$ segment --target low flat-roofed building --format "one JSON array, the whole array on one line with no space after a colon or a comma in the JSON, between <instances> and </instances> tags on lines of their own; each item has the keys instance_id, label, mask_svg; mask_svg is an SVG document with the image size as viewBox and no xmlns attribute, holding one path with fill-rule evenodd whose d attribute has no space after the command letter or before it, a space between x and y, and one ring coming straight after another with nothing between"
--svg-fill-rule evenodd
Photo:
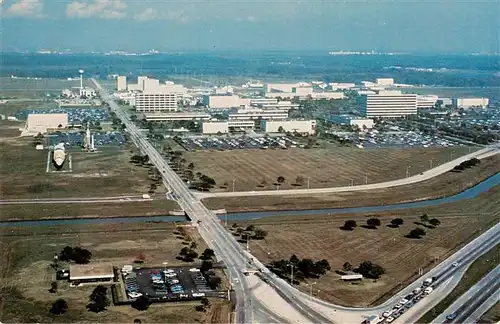
<instances>
[{"instance_id":1,"label":"low flat-roofed building","mask_svg":"<svg viewBox=\"0 0 500 324\"><path fill-rule=\"evenodd\" d=\"M144 118L148 121L181 121L202 120L210 120L211 116L207 113L197 112L176 112L174 113L147 113L143 114Z\"/></svg>"},{"instance_id":2,"label":"low flat-roofed building","mask_svg":"<svg viewBox=\"0 0 500 324\"><path fill-rule=\"evenodd\" d=\"M57 114L28 114L25 126L22 132L21 136L25 136L36 135L40 133L45 134L51 130L55 130L67 128L68 124L68 113L59 113Z\"/></svg>"},{"instance_id":3,"label":"low flat-roofed building","mask_svg":"<svg viewBox=\"0 0 500 324\"><path fill-rule=\"evenodd\" d=\"M344 93L342 92L336 92L329 91L325 92L315 92L312 94L312 98L315 99L343 99L344 97Z\"/></svg>"},{"instance_id":4,"label":"low flat-roofed building","mask_svg":"<svg viewBox=\"0 0 500 324\"><path fill-rule=\"evenodd\" d=\"M212 109L226 109L244 106L249 106L252 99L243 99L236 95L204 95L202 100L203 104L207 106Z\"/></svg>"},{"instance_id":5,"label":"low flat-roofed building","mask_svg":"<svg viewBox=\"0 0 500 324\"><path fill-rule=\"evenodd\" d=\"M434 108L438 99L438 96L432 95L417 95L417 109L427 109Z\"/></svg>"},{"instance_id":6,"label":"low flat-roofed building","mask_svg":"<svg viewBox=\"0 0 500 324\"><path fill-rule=\"evenodd\" d=\"M332 115L329 120L335 124L356 126L362 129L366 128L367 129L372 129L374 125L374 120L369 118L365 118L356 116L344 115Z\"/></svg>"},{"instance_id":7,"label":"low flat-roofed building","mask_svg":"<svg viewBox=\"0 0 500 324\"><path fill-rule=\"evenodd\" d=\"M228 121L204 121L202 124L202 133L205 134L227 134L229 131L229 126Z\"/></svg>"},{"instance_id":8,"label":"low flat-roofed building","mask_svg":"<svg viewBox=\"0 0 500 324\"><path fill-rule=\"evenodd\" d=\"M254 109L239 109L236 111L232 111L228 112L228 120L246 120L269 119L274 120L277 119L282 120L288 118L288 112L281 110L274 110L266 109L268 110L252 108Z\"/></svg>"},{"instance_id":9,"label":"low flat-roofed building","mask_svg":"<svg viewBox=\"0 0 500 324\"><path fill-rule=\"evenodd\" d=\"M452 104L454 108L484 108L488 106L489 104L489 99L487 98L453 98L452 100Z\"/></svg>"},{"instance_id":10,"label":"low flat-roofed building","mask_svg":"<svg viewBox=\"0 0 500 324\"><path fill-rule=\"evenodd\" d=\"M114 272L112 263L91 263L87 264L78 264L70 265L69 272L70 272L69 281L77 281L81 283L94 283L109 282L113 281L114 277Z\"/></svg>"},{"instance_id":11,"label":"low flat-roofed building","mask_svg":"<svg viewBox=\"0 0 500 324\"><path fill-rule=\"evenodd\" d=\"M309 120L289 119L287 120L261 120L261 130L267 133L276 133L285 132L305 134L314 134L316 126L316 120Z\"/></svg>"}]
</instances>

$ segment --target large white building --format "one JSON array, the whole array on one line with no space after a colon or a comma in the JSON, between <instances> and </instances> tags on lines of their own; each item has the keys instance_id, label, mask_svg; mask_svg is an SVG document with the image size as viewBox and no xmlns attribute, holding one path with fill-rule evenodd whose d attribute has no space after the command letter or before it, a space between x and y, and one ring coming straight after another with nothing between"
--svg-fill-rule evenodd
<instances>
[{"instance_id":1,"label":"large white building","mask_svg":"<svg viewBox=\"0 0 500 324\"><path fill-rule=\"evenodd\" d=\"M315 99L329 99L327 100L334 99L343 99L344 97L344 93L342 92L334 92L328 91L326 92L315 92L312 94L312 98Z\"/></svg>"},{"instance_id":2,"label":"large white building","mask_svg":"<svg viewBox=\"0 0 500 324\"><path fill-rule=\"evenodd\" d=\"M21 136L33 136L39 134L39 133L44 134L52 130L63 129L68 127L68 113L59 113L57 114L28 114L25 126L22 131Z\"/></svg>"},{"instance_id":3,"label":"large white building","mask_svg":"<svg viewBox=\"0 0 500 324\"><path fill-rule=\"evenodd\" d=\"M434 108L437 101L439 99L438 96L432 95L417 95L417 108L420 109L427 109Z\"/></svg>"},{"instance_id":4,"label":"large white building","mask_svg":"<svg viewBox=\"0 0 500 324\"><path fill-rule=\"evenodd\" d=\"M275 120L283 120L288 118L288 112L281 110L267 110L255 108L250 108L248 109L238 109L237 111L233 111L228 113L228 120L256 120L260 119Z\"/></svg>"},{"instance_id":5,"label":"large white building","mask_svg":"<svg viewBox=\"0 0 500 324\"><path fill-rule=\"evenodd\" d=\"M148 121L192 121L206 120L210 120L211 116L207 113L195 112L176 112L172 113L143 113L144 118Z\"/></svg>"},{"instance_id":6,"label":"large white building","mask_svg":"<svg viewBox=\"0 0 500 324\"><path fill-rule=\"evenodd\" d=\"M487 98L453 98L452 101L452 106L455 108L484 108L488 106L489 104L489 99Z\"/></svg>"},{"instance_id":7,"label":"large white building","mask_svg":"<svg viewBox=\"0 0 500 324\"><path fill-rule=\"evenodd\" d=\"M267 133L279 133L280 131L287 132L305 134L314 134L316 127L316 120L261 120L260 129Z\"/></svg>"},{"instance_id":8,"label":"large white building","mask_svg":"<svg viewBox=\"0 0 500 324\"><path fill-rule=\"evenodd\" d=\"M417 94L403 94L399 91L381 91L377 94L362 95L361 110L364 116L369 117L394 118L417 114Z\"/></svg>"},{"instance_id":9,"label":"large white building","mask_svg":"<svg viewBox=\"0 0 500 324\"><path fill-rule=\"evenodd\" d=\"M250 120L230 120L226 121L204 121L202 124L202 134L227 134L231 130L240 131L253 130L255 126L254 122Z\"/></svg>"},{"instance_id":10,"label":"large white building","mask_svg":"<svg viewBox=\"0 0 500 324\"><path fill-rule=\"evenodd\" d=\"M179 97L176 93L136 93L135 104L137 112L175 112L177 109L177 104Z\"/></svg>"},{"instance_id":11,"label":"large white building","mask_svg":"<svg viewBox=\"0 0 500 324\"><path fill-rule=\"evenodd\" d=\"M250 105L251 99L243 99L236 95L204 95L203 98L202 103L208 107L212 109L225 109L243 107Z\"/></svg>"},{"instance_id":12,"label":"large white building","mask_svg":"<svg viewBox=\"0 0 500 324\"><path fill-rule=\"evenodd\" d=\"M117 79L117 91L126 91L127 89L127 80L126 76L118 76Z\"/></svg>"}]
</instances>

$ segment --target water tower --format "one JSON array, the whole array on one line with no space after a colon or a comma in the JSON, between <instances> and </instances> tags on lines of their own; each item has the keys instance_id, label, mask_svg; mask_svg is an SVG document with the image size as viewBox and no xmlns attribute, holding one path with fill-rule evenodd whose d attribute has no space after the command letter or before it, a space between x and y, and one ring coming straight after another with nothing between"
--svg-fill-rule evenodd
<instances>
[{"instance_id":1,"label":"water tower","mask_svg":"<svg viewBox=\"0 0 500 324\"><path fill-rule=\"evenodd\" d=\"M84 71L83 69L79 69L79 71L78 71L80 75L80 94L83 90L83 75Z\"/></svg>"}]
</instances>

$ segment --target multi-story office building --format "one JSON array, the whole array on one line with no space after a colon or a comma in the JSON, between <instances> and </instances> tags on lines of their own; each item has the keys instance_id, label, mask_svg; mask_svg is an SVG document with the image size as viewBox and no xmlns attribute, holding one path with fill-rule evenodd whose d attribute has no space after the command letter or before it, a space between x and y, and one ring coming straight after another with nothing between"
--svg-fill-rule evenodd
<instances>
[{"instance_id":1,"label":"multi-story office building","mask_svg":"<svg viewBox=\"0 0 500 324\"><path fill-rule=\"evenodd\" d=\"M140 112L175 112L177 109L177 103L179 97L177 93L138 93L135 100L136 110Z\"/></svg>"},{"instance_id":2,"label":"multi-story office building","mask_svg":"<svg viewBox=\"0 0 500 324\"><path fill-rule=\"evenodd\" d=\"M204 95L202 103L212 109L226 109L250 105L251 99L243 99L236 95Z\"/></svg>"},{"instance_id":3,"label":"multi-story office building","mask_svg":"<svg viewBox=\"0 0 500 324\"><path fill-rule=\"evenodd\" d=\"M394 118L417 114L417 94L403 94L399 91L381 91L377 94L371 94L362 96L361 105L361 111L364 116L369 117Z\"/></svg>"},{"instance_id":4,"label":"multi-story office building","mask_svg":"<svg viewBox=\"0 0 500 324\"><path fill-rule=\"evenodd\" d=\"M126 91L127 89L127 80L126 76L118 76L117 79L117 90L120 91Z\"/></svg>"}]
</instances>

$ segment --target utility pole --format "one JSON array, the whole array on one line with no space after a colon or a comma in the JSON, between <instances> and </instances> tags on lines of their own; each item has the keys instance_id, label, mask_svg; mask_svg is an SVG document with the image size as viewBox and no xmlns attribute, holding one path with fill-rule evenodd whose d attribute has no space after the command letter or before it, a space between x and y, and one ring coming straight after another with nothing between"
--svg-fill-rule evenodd
<instances>
[{"instance_id":1,"label":"utility pole","mask_svg":"<svg viewBox=\"0 0 500 324\"><path fill-rule=\"evenodd\" d=\"M429 160L430 168L431 170L433 166L433 159L431 159Z\"/></svg>"},{"instance_id":2,"label":"utility pole","mask_svg":"<svg viewBox=\"0 0 500 324\"><path fill-rule=\"evenodd\" d=\"M232 182L232 191L235 192L235 179L233 179Z\"/></svg>"},{"instance_id":3,"label":"utility pole","mask_svg":"<svg viewBox=\"0 0 500 324\"><path fill-rule=\"evenodd\" d=\"M307 183L307 188L310 189L310 177L308 177L307 180L308 180Z\"/></svg>"},{"instance_id":4,"label":"utility pole","mask_svg":"<svg viewBox=\"0 0 500 324\"><path fill-rule=\"evenodd\" d=\"M366 174L365 177L365 184L368 184L368 178Z\"/></svg>"}]
</instances>

